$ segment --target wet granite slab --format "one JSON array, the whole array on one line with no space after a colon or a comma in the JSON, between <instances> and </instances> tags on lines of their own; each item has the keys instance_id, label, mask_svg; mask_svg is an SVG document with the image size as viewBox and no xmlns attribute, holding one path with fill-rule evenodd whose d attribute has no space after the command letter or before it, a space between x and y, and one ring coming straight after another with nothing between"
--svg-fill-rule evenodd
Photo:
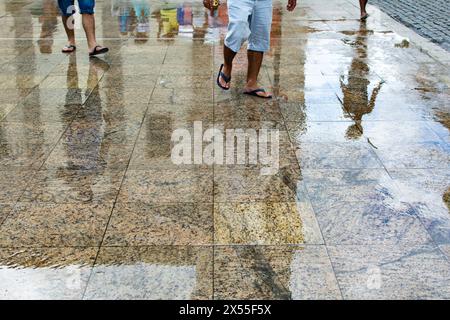
<instances>
[{"instance_id":1,"label":"wet granite slab","mask_svg":"<svg viewBox=\"0 0 450 320\"><path fill-rule=\"evenodd\" d=\"M102 300L107 299L120 300L137 299L165 299L169 300L192 299L211 299L213 294L212 271L212 248L204 247L195 247L175 246L171 247L163 246L156 247L106 247L101 249L85 294L84 299Z\"/></svg>"},{"instance_id":2,"label":"wet granite slab","mask_svg":"<svg viewBox=\"0 0 450 320\"><path fill-rule=\"evenodd\" d=\"M138 246L145 245L211 245L213 242L213 209L212 204L202 203L178 203L156 204L148 204L140 202L116 204L107 229L103 243L104 246Z\"/></svg>"},{"instance_id":3,"label":"wet granite slab","mask_svg":"<svg viewBox=\"0 0 450 320\"><path fill-rule=\"evenodd\" d=\"M50 204L22 203L17 205L0 227L0 247L13 247L17 246L22 247L85 246L98 246L102 240L112 208L112 204Z\"/></svg>"},{"instance_id":4,"label":"wet granite slab","mask_svg":"<svg viewBox=\"0 0 450 320\"><path fill-rule=\"evenodd\" d=\"M2 248L0 251L0 279L2 284L0 287L0 298L7 300L14 300L18 299L33 300L52 300L56 299L67 300L81 299L85 289L94 263L98 248L87 248L61 247L59 248Z\"/></svg>"},{"instance_id":5,"label":"wet granite slab","mask_svg":"<svg viewBox=\"0 0 450 320\"><path fill-rule=\"evenodd\" d=\"M294 246L290 247L284 246L279 247L251 246L236 246L230 247L226 246L216 248L214 254L215 269L214 286L214 297L219 300L226 299L274 299L278 300L331 299L340 299L341 295L333 272L332 267L324 246Z\"/></svg>"},{"instance_id":6,"label":"wet granite slab","mask_svg":"<svg viewBox=\"0 0 450 320\"><path fill-rule=\"evenodd\" d=\"M328 246L330 256L344 299L448 299L450 295L450 271L447 260L435 246Z\"/></svg>"}]
</instances>

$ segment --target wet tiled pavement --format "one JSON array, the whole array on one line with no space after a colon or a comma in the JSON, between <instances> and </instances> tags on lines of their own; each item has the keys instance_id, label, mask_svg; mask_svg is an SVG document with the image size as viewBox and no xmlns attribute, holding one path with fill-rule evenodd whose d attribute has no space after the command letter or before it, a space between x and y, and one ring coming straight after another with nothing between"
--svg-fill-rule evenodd
<instances>
[{"instance_id":1,"label":"wet tiled pavement","mask_svg":"<svg viewBox=\"0 0 450 320\"><path fill-rule=\"evenodd\" d=\"M146 1L97 1L98 38L112 50L103 59L88 59L82 30L78 30L78 53L66 56L59 52L66 40L53 1L0 1L0 12L0 170L0 298L125 299L362 299L450 298L450 100L449 55L440 60L396 31L398 26L378 11L365 23L360 23L357 1L304 0L293 14L286 11L283 2L274 1L271 50L265 57L259 82L273 91L276 99L263 101L241 95L246 69L245 49L237 56L231 91L222 93L213 83L221 60L221 43L226 30L227 18L224 5L213 18L198 3ZM181 128L192 129L195 121L202 121L203 127L279 129L280 169L273 175L261 175L260 165L209 165L202 163L178 166L171 161L172 131Z\"/></svg>"}]
</instances>

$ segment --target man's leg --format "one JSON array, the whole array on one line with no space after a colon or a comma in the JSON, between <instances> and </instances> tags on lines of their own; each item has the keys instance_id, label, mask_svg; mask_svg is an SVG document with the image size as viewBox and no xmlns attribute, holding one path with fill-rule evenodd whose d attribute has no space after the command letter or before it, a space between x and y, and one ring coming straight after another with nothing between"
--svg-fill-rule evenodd
<instances>
[{"instance_id":1,"label":"man's leg","mask_svg":"<svg viewBox=\"0 0 450 320\"><path fill-rule=\"evenodd\" d=\"M247 76L246 91L249 91L254 90L258 88L257 84L257 80L260 70L263 58L264 53L263 52L255 51L249 49L247 52L248 62L248 71Z\"/></svg>"},{"instance_id":2,"label":"man's leg","mask_svg":"<svg viewBox=\"0 0 450 320\"><path fill-rule=\"evenodd\" d=\"M366 7L368 0L359 0L360 6L361 18L363 18L367 17Z\"/></svg>"},{"instance_id":3,"label":"man's leg","mask_svg":"<svg viewBox=\"0 0 450 320\"><path fill-rule=\"evenodd\" d=\"M224 66L222 71L224 75L230 78L232 71L232 66L234 58L236 54L237 53L233 51L225 45L224 46L223 52L224 56ZM230 83L225 82L225 80L221 77L219 77L219 81L222 86L226 88L230 88Z\"/></svg>"},{"instance_id":4,"label":"man's leg","mask_svg":"<svg viewBox=\"0 0 450 320\"><path fill-rule=\"evenodd\" d=\"M251 18L250 27L251 33L249 38L248 53L247 52L248 60L248 64L247 83L245 89L245 93L259 89L257 81L262 63L264 52L268 51L270 46L270 35L272 20L272 0L265 0L267 1L262 1L255 7ZM272 94L262 91L256 94L262 97L270 97Z\"/></svg>"},{"instance_id":5,"label":"man's leg","mask_svg":"<svg viewBox=\"0 0 450 320\"><path fill-rule=\"evenodd\" d=\"M89 52L93 52L98 45L97 43L95 29L95 18L94 14L95 0L80 0L78 1L80 8L80 12L82 15L82 19L83 27L85 31L87 39ZM100 47L99 49L104 48Z\"/></svg>"},{"instance_id":6,"label":"man's leg","mask_svg":"<svg viewBox=\"0 0 450 320\"><path fill-rule=\"evenodd\" d=\"M233 60L243 43L248 39L250 32L248 20L254 3L253 0L227 0L229 20L227 35L225 39L223 52L224 56L224 66L222 71L227 78L231 76ZM226 88L230 88L230 84L225 81L222 77L219 77L219 81L222 86Z\"/></svg>"},{"instance_id":7,"label":"man's leg","mask_svg":"<svg viewBox=\"0 0 450 320\"><path fill-rule=\"evenodd\" d=\"M58 5L62 16L62 20L63 24L68 40L69 44L62 50L68 52L74 51L72 50L74 49L67 47L71 45L75 46L75 34L72 15L74 11L74 1L70 0L58 0Z\"/></svg>"}]
</instances>

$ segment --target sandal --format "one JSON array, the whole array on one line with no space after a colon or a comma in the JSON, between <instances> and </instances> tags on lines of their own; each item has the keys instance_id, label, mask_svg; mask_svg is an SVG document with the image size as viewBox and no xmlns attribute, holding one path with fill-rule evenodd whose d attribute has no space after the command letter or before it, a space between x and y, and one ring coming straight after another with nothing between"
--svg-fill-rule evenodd
<instances>
[{"instance_id":1,"label":"sandal","mask_svg":"<svg viewBox=\"0 0 450 320\"><path fill-rule=\"evenodd\" d=\"M359 19L362 21L368 20L367 19L369 16L370 15L366 13L366 14Z\"/></svg>"},{"instance_id":2,"label":"sandal","mask_svg":"<svg viewBox=\"0 0 450 320\"><path fill-rule=\"evenodd\" d=\"M62 53L71 53L75 51L76 50L76 46L74 45L65 45L62 50Z\"/></svg>"},{"instance_id":3,"label":"sandal","mask_svg":"<svg viewBox=\"0 0 450 320\"><path fill-rule=\"evenodd\" d=\"M99 46L100 45L97 45L92 52L89 53L89 56L93 56L101 54L104 54L108 52L109 50L108 48ZM99 49L100 48L102 49Z\"/></svg>"},{"instance_id":4,"label":"sandal","mask_svg":"<svg viewBox=\"0 0 450 320\"><path fill-rule=\"evenodd\" d=\"M265 89L261 88L250 91L244 91L243 93L247 95L253 96L265 99L271 99L272 97L272 95L266 96L260 95L257 93L266 93Z\"/></svg>"},{"instance_id":5,"label":"sandal","mask_svg":"<svg viewBox=\"0 0 450 320\"><path fill-rule=\"evenodd\" d=\"M226 76L222 71L224 65L222 64L219 71L217 78L217 84L221 89L225 90L229 90L230 89L228 86L228 88L221 85L220 80L221 77L227 84L229 84L231 80L231 76Z\"/></svg>"}]
</instances>

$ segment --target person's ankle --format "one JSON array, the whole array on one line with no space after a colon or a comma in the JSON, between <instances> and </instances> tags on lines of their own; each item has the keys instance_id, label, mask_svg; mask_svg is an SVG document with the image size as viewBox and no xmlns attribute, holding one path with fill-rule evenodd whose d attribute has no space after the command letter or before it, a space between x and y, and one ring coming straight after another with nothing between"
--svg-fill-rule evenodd
<instances>
[{"instance_id":1,"label":"person's ankle","mask_svg":"<svg viewBox=\"0 0 450 320\"><path fill-rule=\"evenodd\" d=\"M231 67L224 63L224 66L222 71L226 76L230 76L231 72Z\"/></svg>"}]
</instances>

